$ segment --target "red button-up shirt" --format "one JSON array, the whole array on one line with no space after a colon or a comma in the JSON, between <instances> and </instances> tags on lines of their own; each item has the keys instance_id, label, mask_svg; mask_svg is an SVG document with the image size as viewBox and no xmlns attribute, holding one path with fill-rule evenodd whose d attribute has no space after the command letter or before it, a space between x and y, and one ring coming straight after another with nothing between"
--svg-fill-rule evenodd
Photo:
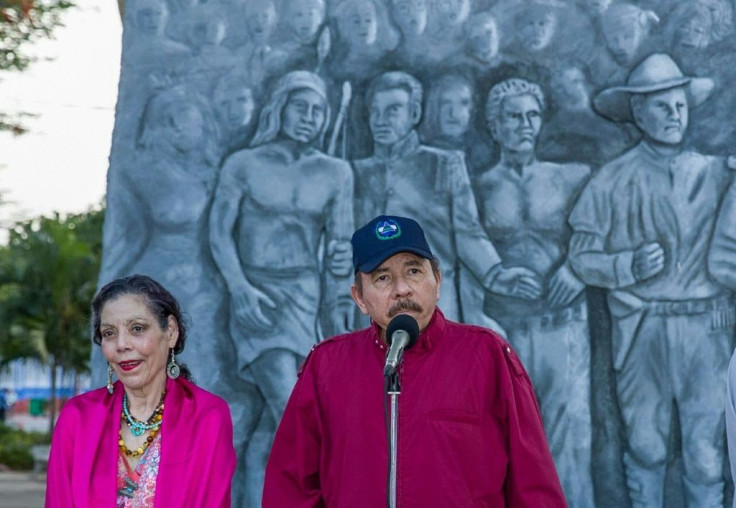
<instances>
[{"instance_id":1,"label":"red button-up shirt","mask_svg":"<svg viewBox=\"0 0 736 508\"><path fill-rule=\"evenodd\" d=\"M508 343L488 329L447 321L437 309L428 327L422 331L415 346L405 352L400 368L401 392L398 404L397 506L401 508L422 507L511 507L558 508L566 505L545 436L531 381ZM316 346L305 362L278 429L267 466L263 500L264 508L328 507L333 508L376 508L387 504L388 445L383 377L386 346L380 339L376 325L363 330L329 339Z\"/></svg>"}]
</instances>

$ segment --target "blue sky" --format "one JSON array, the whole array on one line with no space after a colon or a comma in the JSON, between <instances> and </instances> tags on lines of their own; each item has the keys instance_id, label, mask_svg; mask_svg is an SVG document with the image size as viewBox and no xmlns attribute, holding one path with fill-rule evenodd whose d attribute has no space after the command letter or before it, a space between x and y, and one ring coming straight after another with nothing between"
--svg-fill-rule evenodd
<instances>
[{"instance_id":1,"label":"blue sky","mask_svg":"<svg viewBox=\"0 0 736 508\"><path fill-rule=\"evenodd\" d=\"M30 218L58 211L62 213L80 212L99 202L104 194L119 74L121 26L116 0L75 0L78 6L64 14L65 27L58 29L55 39L36 43L32 52L42 59L23 73L0 73L0 107L4 112L24 111L39 115L26 121L30 133L17 137L0 132L0 189L10 204L0 207L0 221Z\"/></svg>"}]
</instances>

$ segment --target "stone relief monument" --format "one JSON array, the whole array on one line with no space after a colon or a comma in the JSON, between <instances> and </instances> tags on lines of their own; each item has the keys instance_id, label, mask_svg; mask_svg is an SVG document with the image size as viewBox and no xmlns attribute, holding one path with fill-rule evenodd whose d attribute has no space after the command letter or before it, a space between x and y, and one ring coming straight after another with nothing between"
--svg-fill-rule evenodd
<instances>
[{"instance_id":1,"label":"stone relief monument","mask_svg":"<svg viewBox=\"0 0 736 508\"><path fill-rule=\"evenodd\" d=\"M734 346L736 184L727 157L736 151L736 37L731 0L159 0L127 0L124 11L122 68L109 172L101 285L124 274L143 273L158 279L178 297L191 322L190 339L184 357L199 384L227 399L234 418L238 468L233 484L235 507L259 506L264 467L274 432L303 359L315 342L362 324L348 295L352 278L349 239L354 229L379 213L409 215L421 223L444 271L440 306L449 318L493 327L507 335L533 380L550 444L570 507L729 506L733 493L727 467L724 414L727 363ZM93 379L104 385L105 363L95 350L92 357Z\"/></svg>"}]
</instances>

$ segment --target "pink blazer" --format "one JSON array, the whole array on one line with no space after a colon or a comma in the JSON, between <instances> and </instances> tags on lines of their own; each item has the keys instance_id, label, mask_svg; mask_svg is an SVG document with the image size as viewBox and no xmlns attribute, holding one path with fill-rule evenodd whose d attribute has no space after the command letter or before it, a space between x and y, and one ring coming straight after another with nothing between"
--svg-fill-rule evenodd
<instances>
[{"instance_id":1,"label":"pink blazer","mask_svg":"<svg viewBox=\"0 0 736 508\"><path fill-rule=\"evenodd\" d=\"M161 460L156 484L155 507L218 507L229 508L231 504L231 482L236 463L233 441L233 427L229 409L225 401L179 377L176 381L167 378L164 416L161 433ZM116 506L116 487L118 452L118 438L123 388L117 381L111 396L104 387L70 399L63 408L53 434L47 477L46 508L100 508Z\"/></svg>"}]
</instances>

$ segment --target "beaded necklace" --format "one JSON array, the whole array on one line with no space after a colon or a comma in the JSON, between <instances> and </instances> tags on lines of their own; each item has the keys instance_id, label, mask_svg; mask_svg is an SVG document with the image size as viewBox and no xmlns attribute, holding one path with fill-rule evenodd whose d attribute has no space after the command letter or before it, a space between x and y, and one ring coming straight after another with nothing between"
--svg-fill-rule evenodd
<instances>
[{"instance_id":1,"label":"beaded necklace","mask_svg":"<svg viewBox=\"0 0 736 508\"><path fill-rule=\"evenodd\" d=\"M133 435L137 437L142 435L145 431L150 431L158 427L160 423L164 405L164 398L166 394L166 389L162 393L161 398L156 408L150 417L144 422L141 421L132 416L129 411L127 399L127 395L124 392L122 404L123 413L122 415L126 421Z\"/></svg>"}]
</instances>

